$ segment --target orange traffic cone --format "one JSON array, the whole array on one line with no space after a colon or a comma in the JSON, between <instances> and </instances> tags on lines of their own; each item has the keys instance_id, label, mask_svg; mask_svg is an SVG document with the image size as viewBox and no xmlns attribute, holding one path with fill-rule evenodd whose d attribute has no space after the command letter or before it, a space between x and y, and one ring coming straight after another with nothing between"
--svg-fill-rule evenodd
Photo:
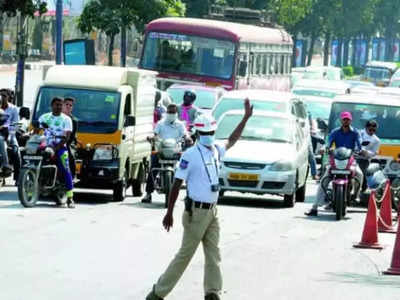
<instances>
[{"instance_id":1,"label":"orange traffic cone","mask_svg":"<svg viewBox=\"0 0 400 300\"><path fill-rule=\"evenodd\" d=\"M383 274L388 275L400 275L400 232L398 227L396 238L392 256L392 259L390 268L386 271L383 272Z\"/></svg>"},{"instance_id":2,"label":"orange traffic cone","mask_svg":"<svg viewBox=\"0 0 400 300\"><path fill-rule=\"evenodd\" d=\"M380 215L378 219L378 231L380 232L391 233L396 233L396 229L394 227L392 223L392 203L390 185L390 181L387 181L384 192L382 199L383 198L380 210Z\"/></svg>"},{"instance_id":3,"label":"orange traffic cone","mask_svg":"<svg viewBox=\"0 0 400 300\"><path fill-rule=\"evenodd\" d=\"M378 243L378 236L377 213L377 209L375 199L375 191L372 191L369 200L368 209L361 241L357 244L352 247L360 248L383 249L383 246Z\"/></svg>"}]
</instances>

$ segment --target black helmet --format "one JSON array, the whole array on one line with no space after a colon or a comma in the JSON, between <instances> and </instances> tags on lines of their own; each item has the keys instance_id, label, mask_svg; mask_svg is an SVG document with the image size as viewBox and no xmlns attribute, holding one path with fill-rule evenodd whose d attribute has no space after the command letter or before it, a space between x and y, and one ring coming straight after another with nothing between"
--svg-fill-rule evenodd
<instances>
[{"instance_id":1,"label":"black helmet","mask_svg":"<svg viewBox=\"0 0 400 300\"><path fill-rule=\"evenodd\" d=\"M196 97L196 95L194 91L192 90L186 90L184 93L183 99L185 103L189 103L187 102L193 103L195 101Z\"/></svg>"}]
</instances>

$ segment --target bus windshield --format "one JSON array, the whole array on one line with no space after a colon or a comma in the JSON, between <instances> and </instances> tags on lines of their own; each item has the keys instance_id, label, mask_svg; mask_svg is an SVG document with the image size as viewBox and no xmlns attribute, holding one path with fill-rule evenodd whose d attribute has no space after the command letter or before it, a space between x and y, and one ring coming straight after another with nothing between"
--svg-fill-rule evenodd
<instances>
[{"instance_id":1,"label":"bus windshield","mask_svg":"<svg viewBox=\"0 0 400 300\"><path fill-rule=\"evenodd\" d=\"M400 131L397 129L400 128L400 106L383 105L352 103L344 102L346 103L338 102L332 105L329 121L329 131L331 131L335 128L340 127L340 113L343 111L347 111L351 112L353 117L352 126L358 129L363 129L367 121L372 119L376 120L378 124L378 128L376 133L383 143L391 143L395 141L398 143L400 142Z\"/></svg>"},{"instance_id":2,"label":"bus windshield","mask_svg":"<svg viewBox=\"0 0 400 300\"><path fill-rule=\"evenodd\" d=\"M118 128L118 122L120 99L120 94L116 92L109 92L93 90L89 90L66 88L44 87L40 90L33 116L33 120L36 120L43 114L51 111L51 101L55 96L64 98L68 96L72 97L76 100L74 104L73 115L78 121L78 132L89 133L114 133Z\"/></svg>"},{"instance_id":3,"label":"bus windshield","mask_svg":"<svg viewBox=\"0 0 400 300\"><path fill-rule=\"evenodd\" d=\"M142 58L141 67L145 69L155 70L161 72L172 72L206 76L224 79L231 79L234 67L234 58L235 46L233 42L225 40L220 40L190 35L155 32L150 32L147 36Z\"/></svg>"}]
</instances>

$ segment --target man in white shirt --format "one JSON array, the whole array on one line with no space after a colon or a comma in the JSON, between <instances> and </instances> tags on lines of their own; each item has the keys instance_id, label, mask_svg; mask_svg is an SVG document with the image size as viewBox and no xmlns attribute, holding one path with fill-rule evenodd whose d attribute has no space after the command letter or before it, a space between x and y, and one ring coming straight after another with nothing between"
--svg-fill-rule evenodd
<instances>
[{"instance_id":1,"label":"man in white shirt","mask_svg":"<svg viewBox=\"0 0 400 300\"><path fill-rule=\"evenodd\" d=\"M154 141L156 139L164 140L167 139L175 139L178 143L184 138L189 144L193 143L187 132L184 123L178 119L177 109L177 105L172 103L168 105L166 114L164 118L158 122L154 130L155 135L154 138L149 138L150 141ZM143 203L151 203L152 199L151 195L154 190L154 179L157 175L157 173L150 170L147 180L146 187L146 196L142 200ZM152 154L151 168L156 168L160 167L157 154Z\"/></svg>"},{"instance_id":2,"label":"man in white shirt","mask_svg":"<svg viewBox=\"0 0 400 300\"><path fill-rule=\"evenodd\" d=\"M366 176L365 173L369 165L371 159L378 154L379 149L380 145L380 139L376 135L376 133L378 126L377 122L374 120L370 120L366 122L365 129L360 131L360 137L362 148L362 150L365 150L365 156L362 156L357 159L358 164L364 175L364 178L361 191L364 192L367 188ZM365 142L368 142L368 145L362 145L363 143L366 144Z\"/></svg>"},{"instance_id":3,"label":"man in white shirt","mask_svg":"<svg viewBox=\"0 0 400 300\"><path fill-rule=\"evenodd\" d=\"M62 113L64 99L58 97L54 97L51 102L52 112L46 113L39 117L39 122L44 129L44 133L47 145L53 147L56 153L57 161L56 159L57 166L63 175L67 191L66 195L68 199L67 204L70 209L75 207L73 199L73 180L69 165L68 151L65 143L69 140L72 130L72 121L70 117Z\"/></svg>"}]
</instances>

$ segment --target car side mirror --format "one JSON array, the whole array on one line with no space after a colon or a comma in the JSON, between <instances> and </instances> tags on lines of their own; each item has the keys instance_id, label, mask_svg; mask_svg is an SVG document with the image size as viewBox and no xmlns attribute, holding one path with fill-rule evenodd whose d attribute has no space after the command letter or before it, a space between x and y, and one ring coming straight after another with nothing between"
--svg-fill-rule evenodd
<instances>
[{"instance_id":1,"label":"car side mirror","mask_svg":"<svg viewBox=\"0 0 400 300\"><path fill-rule=\"evenodd\" d=\"M322 131L326 131L328 129L328 125L326 121L323 120L318 118L317 120L318 128L319 129Z\"/></svg>"},{"instance_id":2,"label":"car side mirror","mask_svg":"<svg viewBox=\"0 0 400 300\"><path fill-rule=\"evenodd\" d=\"M136 121L135 116L127 115L125 119L124 127L134 126L136 125Z\"/></svg>"},{"instance_id":3,"label":"car side mirror","mask_svg":"<svg viewBox=\"0 0 400 300\"><path fill-rule=\"evenodd\" d=\"M247 66L247 62L245 61L240 61L239 63L239 67L238 74L239 76L244 77L246 76Z\"/></svg>"}]
</instances>

